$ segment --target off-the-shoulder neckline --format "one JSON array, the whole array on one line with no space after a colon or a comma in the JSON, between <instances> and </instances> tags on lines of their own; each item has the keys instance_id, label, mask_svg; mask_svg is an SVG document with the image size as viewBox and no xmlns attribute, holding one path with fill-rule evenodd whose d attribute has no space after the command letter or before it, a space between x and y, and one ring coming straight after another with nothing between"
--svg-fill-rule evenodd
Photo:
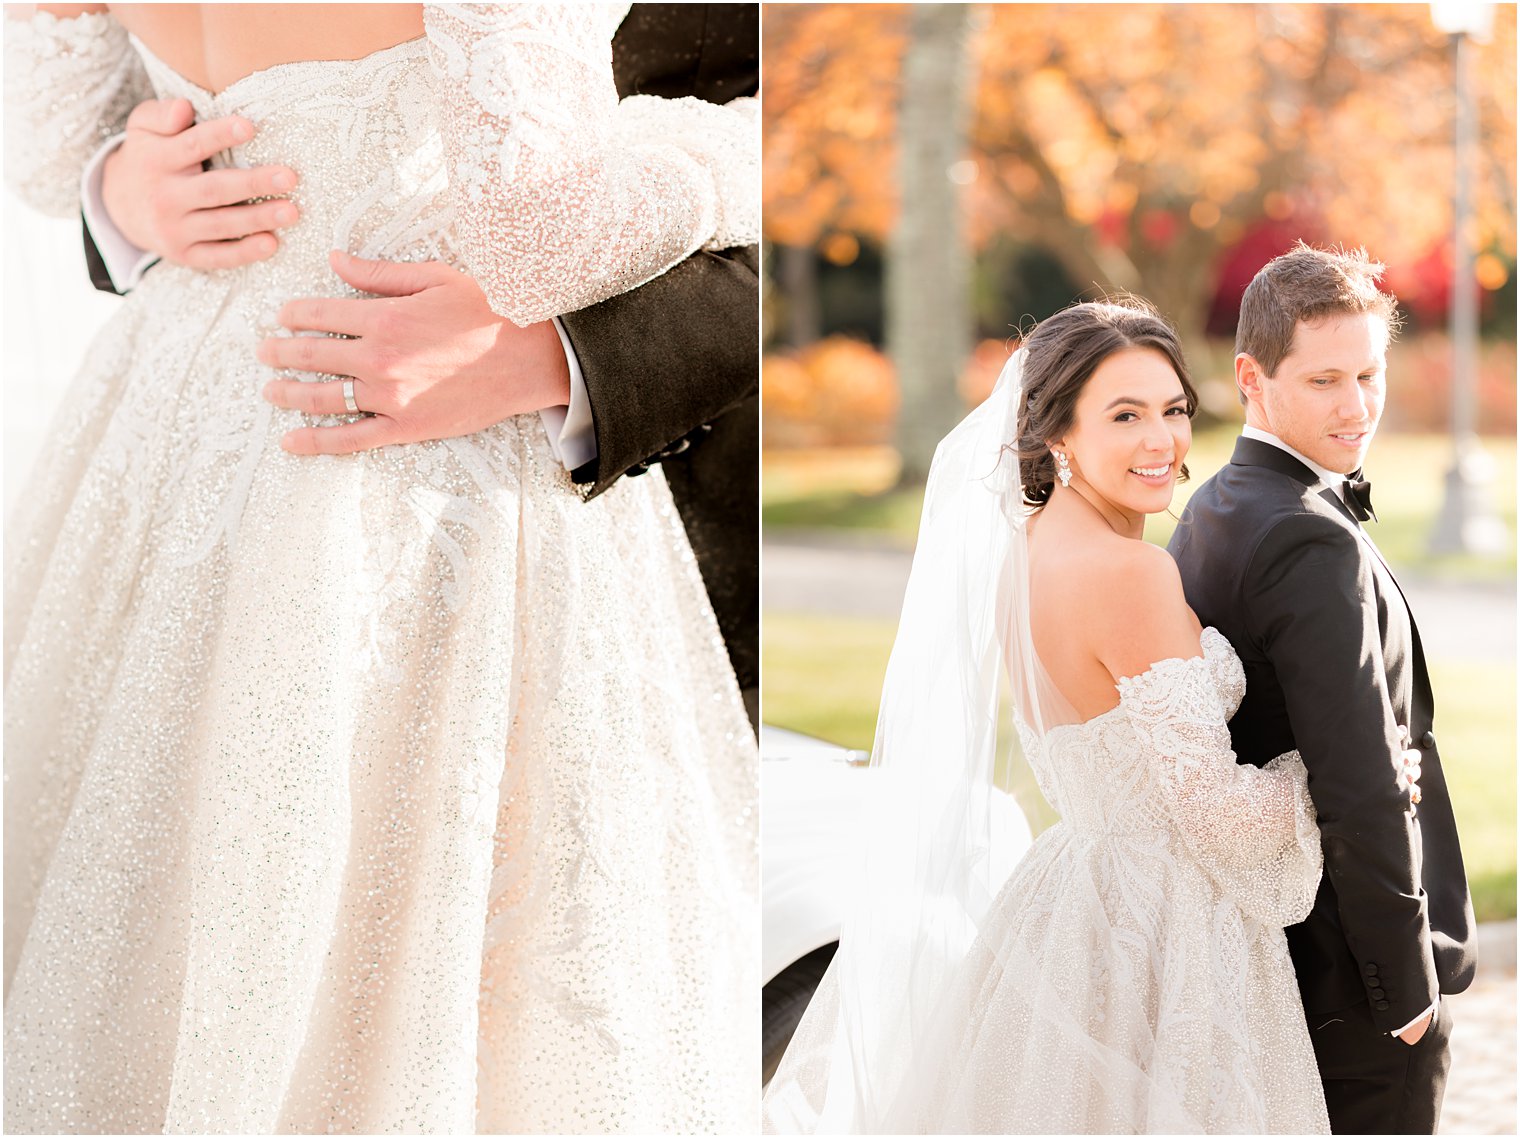
<instances>
[{"instance_id":1,"label":"off-the-shoulder neckline","mask_svg":"<svg viewBox=\"0 0 1520 1138\"><path fill-rule=\"evenodd\" d=\"M1164 669L1168 670L1175 666L1188 666L1207 662L1210 658L1211 647L1230 651L1229 640L1214 626L1205 626L1200 633L1200 645L1201 655L1189 657L1170 657L1155 661L1144 671L1133 676L1119 678L1114 686L1120 694L1120 701L1113 706L1085 720L1054 726L1038 737L1043 739L1058 731L1086 729L1123 709L1123 696L1126 688Z\"/></svg>"},{"instance_id":2,"label":"off-the-shoulder neckline","mask_svg":"<svg viewBox=\"0 0 1520 1138\"><path fill-rule=\"evenodd\" d=\"M381 59L391 53L398 53L427 43L426 35L416 36L352 59L307 59L278 62L255 70L239 77L218 91L213 92L192 81L166 62L133 33L127 32L129 40L142 54L204 99L214 103L225 99L229 93L252 80L286 69L317 64L359 63Z\"/></svg>"},{"instance_id":3,"label":"off-the-shoulder neckline","mask_svg":"<svg viewBox=\"0 0 1520 1138\"><path fill-rule=\"evenodd\" d=\"M1145 670L1132 676L1118 677L1114 687L1122 694L1128 688L1163 669L1175 665L1189 665L1199 661L1206 661L1209 657L1209 646L1214 643L1229 648L1228 640L1213 626L1205 626L1200 633L1200 655L1188 657L1170 657L1152 662Z\"/></svg>"}]
</instances>

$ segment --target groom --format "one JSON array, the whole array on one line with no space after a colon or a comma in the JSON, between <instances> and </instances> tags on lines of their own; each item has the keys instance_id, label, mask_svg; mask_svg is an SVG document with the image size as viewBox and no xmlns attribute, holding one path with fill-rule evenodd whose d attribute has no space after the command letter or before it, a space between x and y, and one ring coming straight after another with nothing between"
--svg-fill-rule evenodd
<instances>
[{"instance_id":1,"label":"groom","mask_svg":"<svg viewBox=\"0 0 1520 1138\"><path fill-rule=\"evenodd\" d=\"M481 430L512 415L540 411L563 462L586 499L662 463L717 618L752 722L758 724L758 250L701 251L637 289L561 318L520 330L490 313L475 282L446 266L336 259L334 269L360 291L403 300L404 307L380 300L396 318L376 350L425 362L413 375L362 376L368 383L405 382L412 396L408 423L379 420L299 431L301 453L342 453L395 442L415 442ZM189 249L180 259L194 267L225 267L252 259L231 242L205 242L207 229L228 238L285 224L271 220L280 202L245 208L239 200L271 195L258 169L240 173L224 209L203 208L181 217L161 207L166 200L218 205L192 186L200 158L234 143L232 118L192 126L187 104L179 121L169 102L135 110L126 136L105 146L85 174L85 245L93 282L102 290L126 292L156 258L145 249ZM758 6L754 4L634 4L611 43L618 95L688 96L723 103L758 91ZM310 386L289 381L270 385L270 401L299 410ZM177 187L153 148L183 166L183 143L203 146L189 172L174 170ZM126 219L156 200L155 226L128 235ZM131 162L107 163L118 143L139 148ZM495 327L489 354L479 351L483 323ZM238 209L263 211L252 224L231 220ZM229 230L210 215L229 217Z\"/></svg>"},{"instance_id":2,"label":"groom","mask_svg":"<svg viewBox=\"0 0 1520 1138\"><path fill-rule=\"evenodd\" d=\"M1474 920L1452 811L1433 730L1434 699L1418 632L1397 582L1362 524L1376 518L1361 467L1384 406L1386 352L1396 323L1394 300L1376 287L1382 268L1361 252L1328 252L1300 245L1262 268L1243 295L1236 344L1236 377L1247 419L1230 464L1198 489L1183 514L1170 546L1194 612L1229 638L1246 667L1246 695L1229 728L1239 761L1260 764L1296 748L1307 765L1324 851L1324 874L1313 911L1287 934L1334 1133L1435 1133L1449 1064L1450 1012L1440 996L1466 990L1475 972ZM1405 774L1419 780L1413 795L1406 790Z\"/></svg>"}]
</instances>

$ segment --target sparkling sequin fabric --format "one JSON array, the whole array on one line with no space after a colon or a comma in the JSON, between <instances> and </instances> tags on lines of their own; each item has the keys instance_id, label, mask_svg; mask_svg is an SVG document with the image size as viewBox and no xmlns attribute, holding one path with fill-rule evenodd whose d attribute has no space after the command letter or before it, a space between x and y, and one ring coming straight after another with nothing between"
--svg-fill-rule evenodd
<instances>
[{"instance_id":1,"label":"sparkling sequin fabric","mask_svg":"<svg viewBox=\"0 0 1520 1138\"><path fill-rule=\"evenodd\" d=\"M117 84L91 104L118 116L134 69L205 118L240 112L260 130L221 164L290 163L302 216L271 261L209 274L159 263L96 340L57 417L40 466L8 525L5 630L5 1129L15 1132L752 1132L758 1013L755 743L679 518L658 471L583 503L532 414L474 436L342 457L293 457L277 441L304 418L258 398L271 373L253 354L289 297L352 295L326 265L328 248L399 260L436 258L479 270L460 234L461 200L519 211L514 182L453 183L468 154L459 84L490 88L498 81L492 36L410 41L356 61L287 63L249 76L214 96L180 78L105 16L38 17L6 26L7 133L60 131L7 175L36 204L73 209L80 165L108 125L84 107L82 85ZM513 269L539 295L572 305L586 281L560 277L566 250L548 245ZM539 50L607 63L608 17L588 10L569 49L546 27ZM465 73L435 72L429 54L462 52ZM603 260L647 258L603 233ZM430 12L428 29L483 19ZM534 84L582 73L535 68Z\"/></svg>"},{"instance_id":2,"label":"sparkling sequin fabric","mask_svg":"<svg viewBox=\"0 0 1520 1138\"><path fill-rule=\"evenodd\" d=\"M1119 684L1120 704L1086 723L1055 728L1040 739L1022 731L1024 748L1044 793L1063 819L1039 837L1004 885L921 1051L880 1128L883 1133L1329 1133L1323 1096L1282 927L1307 915L1317 890L1322 858L1305 768L1295 751L1260 769L1235 764L1225 724L1245 692L1241 661L1216 629L1204 630L1202 658L1166 660ZM832 990L826 977L816 1028L804 1021L766 1099L766 1129L786 1133L818 1109L830 1057L825 1039Z\"/></svg>"}]
</instances>

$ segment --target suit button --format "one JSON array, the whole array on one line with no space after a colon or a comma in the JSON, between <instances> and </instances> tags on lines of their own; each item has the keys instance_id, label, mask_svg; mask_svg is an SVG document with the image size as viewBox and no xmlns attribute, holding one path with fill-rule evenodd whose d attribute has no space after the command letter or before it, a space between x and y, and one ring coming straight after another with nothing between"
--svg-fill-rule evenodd
<instances>
[{"instance_id":1,"label":"suit button","mask_svg":"<svg viewBox=\"0 0 1520 1138\"><path fill-rule=\"evenodd\" d=\"M1367 963L1364 967L1364 973L1370 977L1378 975L1378 966L1374 963Z\"/></svg>"},{"instance_id":2,"label":"suit button","mask_svg":"<svg viewBox=\"0 0 1520 1138\"><path fill-rule=\"evenodd\" d=\"M1432 732L1428 730L1421 735L1420 742L1420 748L1428 750L1434 748L1436 744L1435 738Z\"/></svg>"},{"instance_id":3,"label":"suit button","mask_svg":"<svg viewBox=\"0 0 1520 1138\"><path fill-rule=\"evenodd\" d=\"M1371 990L1370 994L1374 999L1383 1000L1386 998L1386 992L1381 988L1376 987Z\"/></svg>"},{"instance_id":4,"label":"suit button","mask_svg":"<svg viewBox=\"0 0 1520 1138\"><path fill-rule=\"evenodd\" d=\"M1379 1000L1375 1005L1376 1009L1380 1011L1385 1011L1389 1009L1390 1005L1386 1000Z\"/></svg>"}]
</instances>

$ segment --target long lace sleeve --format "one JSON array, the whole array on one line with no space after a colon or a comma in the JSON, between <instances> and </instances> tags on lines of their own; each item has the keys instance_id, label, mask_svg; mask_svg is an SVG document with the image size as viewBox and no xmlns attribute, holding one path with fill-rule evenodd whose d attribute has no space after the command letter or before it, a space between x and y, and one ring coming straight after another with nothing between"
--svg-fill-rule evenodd
<instances>
[{"instance_id":1,"label":"long lace sleeve","mask_svg":"<svg viewBox=\"0 0 1520 1138\"><path fill-rule=\"evenodd\" d=\"M695 99L617 98L611 67L611 37L625 9L621 6L574 4L428 5L423 16L437 82L442 131L464 260L495 311L521 325L579 309L632 289L667 270L698 249L754 243L759 230L758 113L754 99L718 106Z\"/></svg>"},{"instance_id":2,"label":"long lace sleeve","mask_svg":"<svg viewBox=\"0 0 1520 1138\"><path fill-rule=\"evenodd\" d=\"M65 19L40 11L25 17L7 17L4 21L5 182L22 199L43 213L64 218L79 213L80 181L85 164L104 140L121 131L133 106L152 95L147 76L120 23L108 13L88 13Z\"/></svg>"},{"instance_id":3,"label":"long lace sleeve","mask_svg":"<svg viewBox=\"0 0 1520 1138\"><path fill-rule=\"evenodd\" d=\"M1267 924L1285 926L1302 920L1312 908L1320 879L1322 859L1314 809L1308 793L1306 769L1296 751L1279 756L1262 768L1237 764L1231 745L1216 669L1241 666L1231 652L1226 659L1219 655L1161 661L1140 676L1119 680L1120 703L1147 760L1155 766L1163 802L1196 859L1247 914Z\"/></svg>"}]
</instances>

